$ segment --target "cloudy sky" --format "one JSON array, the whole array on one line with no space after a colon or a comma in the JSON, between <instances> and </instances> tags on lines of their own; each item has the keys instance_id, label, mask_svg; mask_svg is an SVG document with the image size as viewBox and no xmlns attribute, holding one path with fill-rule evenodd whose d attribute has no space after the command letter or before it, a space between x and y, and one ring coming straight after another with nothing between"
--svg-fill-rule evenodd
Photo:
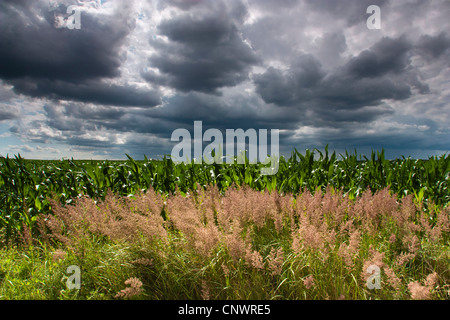
<instances>
[{"instance_id":1,"label":"cloudy sky","mask_svg":"<svg viewBox=\"0 0 450 320\"><path fill-rule=\"evenodd\" d=\"M202 121L204 129L280 129L280 152L288 156L293 147L302 152L307 148L322 148L326 145L338 152L357 150L360 154L384 148L388 157L408 156L425 158L450 151L450 0L137 0L133 1L29 0L0 0L0 155L21 153L26 158L59 159L66 157L89 159L122 159L127 153L136 158L153 157L170 153L176 142L170 142L172 132L181 127L193 132L194 121ZM381 29L368 29L367 20L372 14L365 12L370 5L380 6ZM75 5L80 15L80 28L68 29L64 19L72 19L75 11L66 13L69 5Z\"/></svg>"}]
</instances>

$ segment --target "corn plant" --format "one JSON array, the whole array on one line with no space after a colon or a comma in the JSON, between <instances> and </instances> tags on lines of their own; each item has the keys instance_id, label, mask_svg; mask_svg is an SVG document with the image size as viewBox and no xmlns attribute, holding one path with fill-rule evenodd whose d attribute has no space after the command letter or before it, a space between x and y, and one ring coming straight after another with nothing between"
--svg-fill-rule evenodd
<instances>
[{"instance_id":1,"label":"corn plant","mask_svg":"<svg viewBox=\"0 0 450 320\"><path fill-rule=\"evenodd\" d=\"M325 191L329 185L336 190L342 189L345 194L354 199L368 189L375 191L388 187L400 197L410 194L414 195L418 203L423 201L425 205L446 206L450 200L450 155L444 155L423 160L402 157L391 161L385 158L384 149L380 152L372 152L370 156L358 155L356 151L338 155L334 152L330 154L326 146L324 152L317 150L305 150L304 154L294 149L289 158L280 157L278 173L274 175L260 175L262 163L253 164L246 158L244 163L238 163L236 158L233 164L206 164L185 163L175 164L168 155L159 160L145 158L141 162L128 155L125 161L93 161L68 159L59 161L27 160L18 155L13 158L7 157L0 158L0 231L5 235L6 239L13 238L26 226L33 229L37 215L51 212L49 198L56 198L61 204L71 204L75 199L85 196L97 199L104 199L109 190L120 196L132 196L140 192L145 192L151 188L165 194L180 193L185 194L197 189L198 184L203 188L216 184L221 194L233 185L241 186L246 185L256 190L265 190L296 194L308 190L314 193L318 189Z\"/></svg>"}]
</instances>

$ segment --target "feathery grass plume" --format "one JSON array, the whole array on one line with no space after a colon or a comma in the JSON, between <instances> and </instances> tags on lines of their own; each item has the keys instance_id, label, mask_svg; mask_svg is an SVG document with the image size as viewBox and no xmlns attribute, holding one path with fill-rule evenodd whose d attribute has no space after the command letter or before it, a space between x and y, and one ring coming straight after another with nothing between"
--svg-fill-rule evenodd
<instances>
[{"instance_id":1,"label":"feathery grass plume","mask_svg":"<svg viewBox=\"0 0 450 320\"><path fill-rule=\"evenodd\" d=\"M263 196L261 200L265 201L266 205L265 219L266 221L270 219L274 222L275 228L277 232L281 231L283 224L284 212L281 206L280 199L279 201L280 196L278 192L273 192L269 193L269 191L265 190Z\"/></svg>"},{"instance_id":2,"label":"feathery grass plume","mask_svg":"<svg viewBox=\"0 0 450 320\"><path fill-rule=\"evenodd\" d=\"M432 242L438 242L442 235L442 229L440 225L436 224L434 227L429 230L428 237Z\"/></svg>"},{"instance_id":3,"label":"feathery grass plume","mask_svg":"<svg viewBox=\"0 0 450 320\"><path fill-rule=\"evenodd\" d=\"M281 195L277 192L272 192L272 194L275 200L274 200L279 212L280 212L282 217L289 223L287 226L293 228L295 223L295 200L294 196L290 193L282 195Z\"/></svg>"},{"instance_id":4,"label":"feathery grass plume","mask_svg":"<svg viewBox=\"0 0 450 320\"><path fill-rule=\"evenodd\" d=\"M414 254L416 254L419 249L420 249L421 245L420 240L417 235L413 234L407 234L403 239L403 245L408 248L409 253Z\"/></svg>"},{"instance_id":5,"label":"feathery grass plume","mask_svg":"<svg viewBox=\"0 0 450 320\"><path fill-rule=\"evenodd\" d=\"M408 288L411 294L411 298L415 300L429 300L430 298L430 293L429 289L425 286L423 286L417 281L413 281L415 282L411 282L408 284Z\"/></svg>"},{"instance_id":6,"label":"feathery grass plume","mask_svg":"<svg viewBox=\"0 0 450 320\"><path fill-rule=\"evenodd\" d=\"M133 198L124 198L129 203L128 206L133 208L137 212L139 212L145 215L160 216L164 207L164 200L163 196L152 187L149 187L145 193L140 192Z\"/></svg>"},{"instance_id":7,"label":"feathery grass plume","mask_svg":"<svg viewBox=\"0 0 450 320\"><path fill-rule=\"evenodd\" d=\"M225 234L222 241L224 242L227 249L230 255L235 263L239 261L240 259L245 257L247 245L241 235L242 229L238 221L232 221L231 233Z\"/></svg>"},{"instance_id":8,"label":"feathery grass plume","mask_svg":"<svg viewBox=\"0 0 450 320\"><path fill-rule=\"evenodd\" d=\"M378 231L383 218L388 217L395 216L398 209L398 204L395 195L391 196L388 188L383 189L379 190L373 194L370 189L365 190L360 198L357 198L351 209L352 213L350 214L358 219L361 223L364 232L370 235L375 235Z\"/></svg>"},{"instance_id":9,"label":"feathery grass plume","mask_svg":"<svg viewBox=\"0 0 450 320\"><path fill-rule=\"evenodd\" d=\"M330 185L328 185L324 193L322 199L321 209L323 214L329 216L334 216L334 212L336 208L337 208L340 201L339 196L336 195L336 194Z\"/></svg>"},{"instance_id":10,"label":"feathery grass plume","mask_svg":"<svg viewBox=\"0 0 450 320\"><path fill-rule=\"evenodd\" d=\"M276 250L273 246L270 251L269 255L267 259L268 263L268 268L271 273L272 276L279 275L281 274L284 261L284 252L282 247L277 248Z\"/></svg>"},{"instance_id":11,"label":"feathery grass plume","mask_svg":"<svg viewBox=\"0 0 450 320\"><path fill-rule=\"evenodd\" d=\"M302 220L306 219L308 223L316 227L322 225L323 220L323 216L321 212L322 200L322 191L318 188L313 196L312 192L306 191L297 196L296 201L296 210L297 214L300 218Z\"/></svg>"},{"instance_id":12,"label":"feathery grass plume","mask_svg":"<svg viewBox=\"0 0 450 320\"><path fill-rule=\"evenodd\" d=\"M168 213L170 222L176 229L181 231L186 237L193 237L197 228L201 222L201 217L198 215L196 206L194 201L191 196L174 196L168 198L166 202L166 209Z\"/></svg>"},{"instance_id":13,"label":"feathery grass plume","mask_svg":"<svg viewBox=\"0 0 450 320\"><path fill-rule=\"evenodd\" d=\"M402 282L400 278L398 278L393 269L390 268L386 266L384 266L383 270L387 277L388 282L392 287L394 290L399 291Z\"/></svg>"},{"instance_id":14,"label":"feathery grass plume","mask_svg":"<svg viewBox=\"0 0 450 320\"><path fill-rule=\"evenodd\" d=\"M439 225L443 233L450 233L450 205L449 205L444 208L441 209L437 215L437 225Z\"/></svg>"},{"instance_id":15,"label":"feathery grass plume","mask_svg":"<svg viewBox=\"0 0 450 320\"><path fill-rule=\"evenodd\" d=\"M331 187L332 186L327 186L326 192L324 193L322 203L322 209L323 215L327 217L327 223L331 228L335 228L340 225L345 217L348 210L349 205L350 205L348 197L344 197L342 189L336 190Z\"/></svg>"},{"instance_id":16,"label":"feathery grass plume","mask_svg":"<svg viewBox=\"0 0 450 320\"><path fill-rule=\"evenodd\" d=\"M406 225L405 232L406 235L416 233L414 232L419 232L421 230L421 226L413 221L409 221Z\"/></svg>"},{"instance_id":17,"label":"feathery grass plume","mask_svg":"<svg viewBox=\"0 0 450 320\"><path fill-rule=\"evenodd\" d=\"M262 270L264 267L263 259L261 255L258 251L254 250L252 250L250 245L246 246L245 259L248 265L256 269Z\"/></svg>"},{"instance_id":18,"label":"feathery grass plume","mask_svg":"<svg viewBox=\"0 0 450 320\"><path fill-rule=\"evenodd\" d=\"M425 217L421 217L421 223L431 241L435 242L439 242L445 233L449 234L450 230L449 216L450 214L450 206L438 211L435 215L436 217L434 226L431 226L431 224ZM434 205L428 205L433 208L430 213L430 216L433 216L435 212Z\"/></svg>"},{"instance_id":19,"label":"feathery grass plume","mask_svg":"<svg viewBox=\"0 0 450 320\"><path fill-rule=\"evenodd\" d=\"M117 219L120 221L117 225L119 227L119 231L125 221L127 226L128 227L135 230L135 232L131 232L131 236L134 240L140 234L152 241L158 239L166 240L167 234L165 227L166 224L162 215L162 213L164 206L164 200L161 194L157 193L153 188L149 188L146 193L140 192L133 197L122 197L123 205L119 202L115 201L119 204Z\"/></svg>"},{"instance_id":20,"label":"feathery grass plume","mask_svg":"<svg viewBox=\"0 0 450 320\"><path fill-rule=\"evenodd\" d=\"M169 218L171 222L176 229L181 231L188 241L189 248L193 248L204 257L208 256L212 251L220 242L221 235L215 223L214 214L211 207L206 212L201 209L201 204L198 203L199 199L197 194L197 200L193 197L185 197L178 195L167 199L167 210L169 214ZM209 193L202 193L199 191L201 198L200 200L207 198Z\"/></svg>"},{"instance_id":21,"label":"feathery grass plume","mask_svg":"<svg viewBox=\"0 0 450 320\"><path fill-rule=\"evenodd\" d=\"M412 194L408 194L402 198L399 206L399 210L395 211L393 214L393 216L397 224L401 229L405 229L405 227L407 223L410 219L415 217L417 212L417 207L415 203L414 202L414 197Z\"/></svg>"},{"instance_id":22,"label":"feathery grass plume","mask_svg":"<svg viewBox=\"0 0 450 320\"><path fill-rule=\"evenodd\" d=\"M247 192L246 191L247 197L242 201L245 203L244 207L249 211L249 215L250 221L258 227L258 228L262 228L265 224L268 218L270 218L270 210L276 210L275 204L271 201L270 196L267 190L260 192L253 190L248 186L246 186Z\"/></svg>"},{"instance_id":23,"label":"feathery grass plume","mask_svg":"<svg viewBox=\"0 0 450 320\"><path fill-rule=\"evenodd\" d=\"M431 223L430 222L431 217L435 216L434 215L434 206L433 204L429 204L429 212L426 214L423 213L419 215L418 220L421 230L421 231L425 233L426 237L433 241L437 241L440 236L441 231L439 225L437 225L433 228Z\"/></svg>"},{"instance_id":24,"label":"feathery grass plume","mask_svg":"<svg viewBox=\"0 0 450 320\"><path fill-rule=\"evenodd\" d=\"M133 264L141 265L145 266L149 266L153 265L153 259L143 258L144 257L136 259L130 262Z\"/></svg>"},{"instance_id":25,"label":"feathery grass plume","mask_svg":"<svg viewBox=\"0 0 450 320\"><path fill-rule=\"evenodd\" d=\"M230 273L230 271L227 265L223 264L222 263L221 267L225 276L228 277Z\"/></svg>"},{"instance_id":26,"label":"feathery grass plume","mask_svg":"<svg viewBox=\"0 0 450 320\"><path fill-rule=\"evenodd\" d=\"M133 277L128 279L124 283L129 286L124 289L123 289L115 295L115 298L131 298L136 296L142 293L143 289L142 290L143 283L137 278Z\"/></svg>"},{"instance_id":27,"label":"feathery grass plume","mask_svg":"<svg viewBox=\"0 0 450 320\"><path fill-rule=\"evenodd\" d=\"M167 232L165 228L166 224L161 214L164 206L164 202L161 195L151 188L145 193L137 193L134 198L129 198L127 197L123 198L124 204L119 212L119 221L127 222L127 228L135 229L135 232L131 232L131 236L134 240L138 235L142 235L151 241L156 240L160 240L167 241Z\"/></svg>"},{"instance_id":28,"label":"feathery grass plume","mask_svg":"<svg viewBox=\"0 0 450 320\"><path fill-rule=\"evenodd\" d=\"M265 191L268 201L271 205L268 214L267 218L272 220L274 223L276 231L280 233L283 227L290 227L294 225L295 220L294 216L295 214L295 210L294 203L295 205L295 200L292 194L288 193L283 195L277 192L270 192L270 194L267 190Z\"/></svg>"},{"instance_id":29,"label":"feathery grass plume","mask_svg":"<svg viewBox=\"0 0 450 320\"><path fill-rule=\"evenodd\" d=\"M336 232L333 230L329 230L326 223L318 224L316 219L312 224L307 217L300 216L298 229L292 232L292 248L296 253L300 253L305 250L309 250L311 252L317 253L322 260L326 259L330 251L334 247L336 239Z\"/></svg>"},{"instance_id":30,"label":"feathery grass plume","mask_svg":"<svg viewBox=\"0 0 450 320\"><path fill-rule=\"evenodd\" d=\"M406 263L413 259L416 255L415 253L409 253L411 252L405 253L407 252L401 252L397 257L395 261L395 264L398 266L402 266Z\"/></svg>"},{"instance_id":31,"label":"feathery grass plume","mask_svg":"<svg viewBox=\"0 0 450 320\"><path fill-rule=\"evenodd\" d=\"M49 200L54 215L47 214L44 220L48 230L50 231L49 238L60 242L68 247L73 247L74 243L78 239L83 238L83 231L82 225L83 217L83 207L86 202L86 198L79 198L74 205L68 206L65 207L58 202L52 199Z\"/></svg>"},{"instance_id":32,"label":"feathery grass plume","mask_svg":"<svg viewBox=\"0 0 450 320\"><path fill-rule=\"evenodd\" d=\"M195 248L202 256L206 257L210 255L210 254L217 246L220 243L221 235L217 227L214 223L210 221L206 226L201 226L196 229L194 244Z\"/></svg>"},{"instance_id":33,"label":"feathery grass plume","mask_svg":"<svg viewBox=\"0 0 450 320\"><path fill-rule=\"evenodd\" d=\"M223 197L219 208L217 211L217 221L221 229L225 232L229 232L231 225L231 221L237 221L242 227L246 227L253 225L258 228L262 228L269 220L273 221L276 231L280 232L283 227L285 220L292 223L293 219L293 208L292 210L293 200L292 195L286 195L282 197L276 192L269 193L267 190L261 192L251 189L249 186L245 185L239 188L231 188L227 189Z\"/></svg>"},{"instance_id":34,"label":"feathery grass plume","mask_svg":"<svg viewBox=\"0 0 450 320\"><path fill-rule=\"evenodd\" d=\"M380 252L374 249L373 249L372 245L370 245L369 250L369 258L363 262L363 269L361 273L361 278L364 283L367 283L367 281L370 276L370 275L367 271L371 265L375 265L381 269L385 267L384 259L385 257L385 252Z\"/></svg>"},{"instance_id":35,"label":"feathery grass plume","mask_svg":"<svg viewBox=\"0 0 450 320\"><path fill-rule=\"evenodd\" d=\"M339 256L343 259L344 263L348 268L352 268L354 265L354 260L357 255L359 252L359 248L361 240L361 232L358 230L356 230L351 233L348 245L343 242L341 243L337 252L338 256Z\"/></svg>"},{"instance_id":36,"label":"feathery grass plume","mask_svg":"<svg viewBox=\"0 0 450 320\"><path fill-rule=\"evenodd\" d=\"M308 289L312 288L315 284L315 280L313 276L314 275L310 275L304 279L303 282L304 286Z\"/></svg>"},{"instance_id":37,"label":"feathery grass plume","mask_svg":"<svg viewBox=\"0 0 450 320\"><path fill-rule=\"evenodd\" d=\"M270 196L267 191L261 192L251 189L249 185L244 185L239 188L231 188L226 191L222 203L224 211L228 211L228 215L232 220L237 220L241 223L242 227L248 223L252 223L260 228L264 226L266 219L270 218L270 210L276 210L275 204L271 201Z\"/></svg>"},{"instance_id":38,"label":"feathery grass plume","mask_svg":"<svg viewBox=\"0 0 450 320\"><path fill-rule=\"evenodd\" d=\"M354 223L354 220L352 219L348 219L350 220L345 221L345 223L342 223L339 227L339 235L344 235L345 233L350 234L357 228Z\"/></svg>"},{"instance_id":39,"label":"feathery grass plume","mask_svg":"<svg viewBox=\"0 0 450 320\"><path fill-rule=\"evenodd\" d=\"M432 272L434 273L429 274L425 280L423 285L420 284L419 281L410 282L408 285L408 288L411 294L411 298L415 300L427 300L431 299L432 293L438 281L438 276L436 272Z\"/></svg>"},{"instance_id":40,"label":"feathery grass plume","mask_svg":"<svg viewBox=\"0 0 450 320\"><path fill-rule=\"evenodd\" d=\"M52 260L53 262L57 262L61 260L64 260L67 254L68 253L61 249L56 249L52 254Z\"/></svg>"},{"instance_id":41,"label":"feathery grass plume","mask_svg":"<svg viewBox=\"0 0 450 320\"><path fill-rule=\"evenodd\" d=\"M375 194L373 198L373 203L372 201L373 206L376 210L376 216L379 218L387 216L387 217L391 217L395 215L398 210L399 205L397 201L397 194L392 194L391 196L391 191L389 185L388 187L378 190Z\"/></svg>"},{"instance_id":42,"label":"feathery grass plume","mask_svg":"<svg viewBox=\"0 0 450 320\"><path fill-rule=\"evenodd\" d=\"M21 241L22 246L23 246L26 248L30 248L33 244L33 239L32 235L31 230L28 225L24 222L22 224L22 229L19 233L19 237Z\"/></svg>"},{"instance_id":43,"label":"feathery grass plume","mask_svg":"<svg viewBox=\"0 0 450 320\"><path fill-rule=\"evenodd\" d=\"M166 239L167 235L164 225L164 220L161 215L162 205L162 201L151 189L145 194L139 193L133 198L125 197L111 201L117 205L116 210L116 217L110 214L115 212L111 209L109 214L112 219L108 220L110 224L105 226L107 234L113 239L126 239L135 240L141 235L145 236L148 240L152 241L156 239ZM111 193L110 197L113 197Z\"/></svg>"},{"instance_id":44,"label":"feathery grass plume","mask_svg":"<svg viewBox=\"0 0 450 320\"><path fill-rule=\"evenodd\" d=\"M317 227L306 222L305 223L301 223L297 230L293 232L293 242L292 246L294 250L298 253L304 250L320 251L324 249L325 246L322 237L321 233Z\"/></svg>"},{"instance_id":45,"label":"feathery grass plume","mask_svg":"<svg viewBox=\"0 0 450 320\"><path fill-rule=\"evenodd\" d=\"M389 242L391 243L395 243L397 239L395 234L393 233L392 233L389 238Z\"/></svg>"},{"instance_id":46,"label":"feathery grass plume","mask_svg":"<svg viewBox=\"0 0 450 320\"><path fill-rule=\"evenodd\" d=\"M436 272L432 272L434 273L429 274L426 279L425 281L425 285L431 289L433 289L436 285L438 282L438 274Z\"/></svg>"},{"instance_id":47,"label":"feathery grass plume","mask_svg":"<svg viewBox=\"0 0 450 320\"><path fill-rule=\"evenodd\" d=\"M128 240L135 241L142 235L151 241L158 239L167 239L167 233L164 227L165 223L161 215L162 205L162 200L158 198L158 195L150 189L146 194L139 193L133 198L121 197L119 198L110 193L106 197L104 202L97 203L99 208L96 213L97 219L92 221L93 228L108 236L114 240Z\"/></svg>"},{"instance_id":48,"label":"feathery grass plume","mask_svg":"<svg viewBox=\"0 0 450 320\"><path fill-rule=\"evenodd\" d=\"M210 290L208 284L205 280L202 280L201 283L201 296L203 300L210 300Z\"/></svg>"},{"instance_id":49,"label":"feathery grass plume","mask_svg":"<svg viewBox=\"0 0 450 320\"><path fill-rule=\"evenodd\" d=\"M221 225L225 227L230 227L229 221L236 221L240 223L242 227L250 220L251 212L251 207L248 200L250 191L248 186L245 185L239 188L235 186L228 188L225 192L222 202L220 213L218 220Z\"/></svg>"},{"instance_id":50,"label":"feathery grass plume","mask_svg":"<svg viewBox=\"0 0 450 320\"><path fill-rule=\"evenodd\" d=\"M137 240L141 234L151 240L155 238L161 239L165 239L167 235L164 225L164 221L160 214L159 208L153 211L149 210L140 210L134 207L134 200L115 196L110 192L108 192L104 201L98 201L85 197L79 199L72 205L63 206L59 203L52 201L53 215L47 215L45 222L50 232L49 236L54 238L69 247L74 247L84 239L88 239L92 235L105 236L112 240L129 241ZM142 194L137 196L138 201L152 201L143 199L152 195L144 195Z\"/></svg>"}]
</instances>

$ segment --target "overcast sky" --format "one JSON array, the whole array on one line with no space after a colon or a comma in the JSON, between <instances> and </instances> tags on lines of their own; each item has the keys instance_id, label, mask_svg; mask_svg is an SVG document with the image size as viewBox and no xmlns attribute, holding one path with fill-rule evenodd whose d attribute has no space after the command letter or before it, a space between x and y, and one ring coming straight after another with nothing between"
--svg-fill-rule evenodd
<instances>
[{"instance_id":1,"label":"overcast sky","mask_svg":"<svg viewBox=\"0 0 450 320\"><path fill-rule=\"evenodd\" d=\"M30 0L0 0L0 155L19 153L26 158L59 159L66 157L89 159L122 159L127 153L136 158L153 157L170 153L176 142L170 142L172 131L183 127L193 132L194 121L202 120L204 129L280 129L280 151L287 156L295 146L302 153L305 149L322 148L328 143L331 150L365 153L384 148L388 157L408 156L425 158L450 152L450 0L168 0L102 1ZM71 15L66 12L69 5L76 5L80 14L81 29L68 29L61 21ZM381 29L368 29L366 21L372 15L365 12L370 5L380 6Z\"/></svg>"}]
</instances>

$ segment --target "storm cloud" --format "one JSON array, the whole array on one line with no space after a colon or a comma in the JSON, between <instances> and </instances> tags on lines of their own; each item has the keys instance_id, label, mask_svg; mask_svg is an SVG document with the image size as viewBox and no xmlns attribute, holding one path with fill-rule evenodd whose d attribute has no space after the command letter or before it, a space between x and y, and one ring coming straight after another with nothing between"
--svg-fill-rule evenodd
<instances>
[{"instance_id":1,"label":"storm cloud","mask_svg":"<svg viewBox=\"0 0 450 320\"><path fill-rule=\"evenodd\" d=\"M134 22L130 15L130 5L121 1L110 14L87 11L83 11L82 19L83 27L76 31L55 27L55 15L64 13L67 5L78 3L74 1L52 7L46 6L44 1L25 1L19 2L7 1L0 3L0 16L2 35L0 39L0 59L2 63L0 70L0 77L13 86L14 92L34 97L42 97L52 99L61 99L112 105L154 106L160 103L158 91L140 90L130 85L109 84L103 81L121 77L120 66L126 58L126 51L122 50L126 43L127 37L134 28Z\"/></svg>"},{"instance_id":2,"label":"storm cloud","mask_svg":"<svg viewBox=\"0 0 450 320\"><path fill-rule=\"evenodd\" d=\"M363 152L384 148L388 157L407 156L423 157L449 152L450 130L450 79L450 1L334 0L136 0L130 1L108 0L15 1L3 0L0 4L0 111L0 154L19 152L30 157L58 157L123 158L125 153L136 157L169 155L174 144L170 141L171 133L178 128L192 130L194 121L202 121L204 129L280 129L280 149L289 155L291 149L320 148L326 145L338 151L358 149ZM370 30L366 26L368 5L378 5L381 11L381 29ZM69 29L62 24L68 17L67 8L72 5L80 11L81 25L80 29Z\"/></svg>"},{"instance_id":3,"label":"storm cloud","mask_svg":"<svg viewBox=\"0 0 450 320\"><path fill-rule=\"evenodd\" d=\"M329 72L324 71L319 61L311 55L303 54L293 61L287 70L281 70L271 67L266 72L253 76L257 91L266 102L281 106L289 106L312 111L316 120L341 121L354 121L367 122L372 121L379 117L394 112L391 108L382 107L378 108L368 108L375 106L381 106L385 104L384 100L405 100L411 97L413 88L419 88L423 94L428 91L427 85L419 81L418 77L412 69L411 62L407 55L415 47L402 38L396 39L384 38L356 56L349 59L344 65L340 66Z\"/></svg>"},{"instance_id":4,"label":"storm cloud","mask_svg":"<svg viewBox=\"0 0 450 320\"><path fill-rule=\"evenodd\" d=\"M218 88L235 86L247 79L251 66L258 63L258 57L240 33L237 23L240 17L233 17L234 11L229 12L229 8L223 5L209 12L205 16L195 17L186 13L171 19L163 20L157 28L160 35L166 37L169 41L157 40L151 40L152 44L156 51L149 59L150 67L158 70L160 74L150 71L143 73L143 77L149 82L167 86L183 92L195 91L209 93L217 93Z\"/></svg>"}]
</instances>

